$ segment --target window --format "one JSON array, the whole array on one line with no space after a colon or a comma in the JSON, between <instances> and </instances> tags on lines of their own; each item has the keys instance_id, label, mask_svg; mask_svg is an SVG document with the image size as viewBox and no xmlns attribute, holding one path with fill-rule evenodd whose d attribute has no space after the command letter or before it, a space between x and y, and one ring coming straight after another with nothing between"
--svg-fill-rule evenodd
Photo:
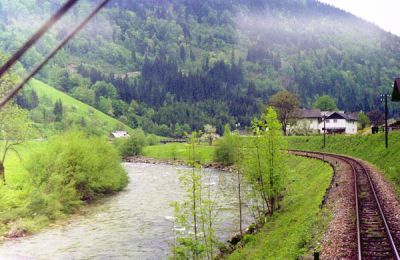
<instances>
[{"instance_id":1,"label":"window","mask_svg":"<svg viewBox=\"0 0 400 260\"><path fill-rule=\"evenodd\" d=\"M337 123L337 119L334 119L333 122L336 123Z\"/></svg>"},{"instance_id":2,"label":"window","mask_svg":"<svg viewBox=\"0 0 400 260\"><path fill-rule=\"evenodd\" d=\"M331 121L328 119L326 119L326 123L329 123Z\"/></svg>"}]
</instances>

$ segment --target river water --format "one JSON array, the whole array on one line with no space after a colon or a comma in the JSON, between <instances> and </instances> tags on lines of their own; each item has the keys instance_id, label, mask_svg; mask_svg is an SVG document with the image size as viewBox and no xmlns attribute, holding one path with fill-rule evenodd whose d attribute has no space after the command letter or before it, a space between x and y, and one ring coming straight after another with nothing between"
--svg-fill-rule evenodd
<instances>
[{"instance_id":1,"label":"river water","mask_svg":"<svg viewBox=\"0 0 400 260\"><path fill-rule=\"evenodd\" d=\"M7 241L0 246L0 259L153 259L163 259L168 258L170 244L173 240L173 234L174 224L172 219L173 213L170 203L178 200L182 200L184 193L180 187L179 174L184 168L178 168L173 166L129 163L125 165L130 178L130 183L125 190L115 195L103 199L95 205L89 206L89 212L83 216L74 216L65 224L47 229L35 235L29 237ZM218 236L223 242L238 230L236 194L234 190L234 175L224 172L212 170L207 170L208 181L215 184L221 190L220 197L222 208L216 224Z\"/></svg>"}]
</instances>

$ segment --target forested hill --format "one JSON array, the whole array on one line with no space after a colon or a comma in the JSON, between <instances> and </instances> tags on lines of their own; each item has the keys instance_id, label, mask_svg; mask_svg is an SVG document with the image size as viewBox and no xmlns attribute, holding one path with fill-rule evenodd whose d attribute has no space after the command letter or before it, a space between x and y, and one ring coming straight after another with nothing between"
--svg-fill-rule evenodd
<instances>
[{"instance_id":1,"label":"forested hill","mask_svg":"<svg viewBox=\"0 0 400 260\"><path fill-rule=\"evenodd\" d=\"M393 78L400 74L400 38L384 31L373 25L342 11L313 0L134 0L114 0L89 26L62 51L40 75L41 79L85 102L133 126L163 135L178 135L191 128L200 129L205 123L216 125L220 131L225 123L247 125L254 116L259 113L270 96L279 90L286 89L299 94L303 107L310 107L317 95L328 94L335 98L340 109L355 111L362 110L367 111L380 106L378 94L390 90ZM32 31L35 27L61 4L62 0L0 0L0 47L7 53L13 52ZM24 67L30 68L71 29L71 25L88 13L92 4L99 1L83 2L22 61Z\"/></svg>"}]
</instances>

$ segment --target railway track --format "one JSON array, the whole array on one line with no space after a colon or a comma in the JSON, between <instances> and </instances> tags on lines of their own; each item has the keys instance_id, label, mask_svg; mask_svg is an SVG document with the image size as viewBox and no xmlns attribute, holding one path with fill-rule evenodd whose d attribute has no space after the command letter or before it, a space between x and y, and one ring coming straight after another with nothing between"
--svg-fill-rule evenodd
<instances>
[{"instance_id":1,"label":"railway track","mask_svg":"<svg viewBox=\"0 0 400 260\"><path fill-rule=\"evenodd\" d=\"M317 152L297 151L290 151L294 154L324 160L332 159L339 162L348 164L352 170L354 181L354 192L355 196L354 200L356 220L357 244L357 259L400 259L398 249L400 246L398 239L396 237L396 227L391 228L386 215L382 207L382 204L376 190L370 175L370 170L362 163L352 158L340 155Z\"/></svg>"}]
</instances>

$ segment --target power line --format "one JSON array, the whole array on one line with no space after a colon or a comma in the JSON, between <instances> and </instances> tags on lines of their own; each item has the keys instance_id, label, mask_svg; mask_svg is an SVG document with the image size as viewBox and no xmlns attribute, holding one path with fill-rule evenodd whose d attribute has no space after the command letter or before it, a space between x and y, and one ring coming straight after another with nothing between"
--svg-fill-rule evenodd
<instances>
[{"instance_id":1,"label":"power line","mask_svg":"<svg viewBox=\"0 0 400 260\"><path fill-rule=\"evenodd\" d=\"M38 40L59 20L63 17L65 13L69 11L78 1L79 0L69 0L48 20L44 23L38 31L27 41L25 43L0 69L0 79L4 74L4 73L10 69Z\"/></svg>"},{"instance_id":2,"label":"power line","mask_svg":"<svg viewBox=\"0 0 400 260\"><path fill-rule=\"evenodd\" d=\"M63 48L89 21L106 5L111 1L109 0L105 0L100 3L92 13L84 20L71 32L69 34L51 53L47 55L43 62L36 66L31 73L27 76L8 93L0 102L0 110L14 97L18 94L18 93L29 80L47 64L49 60L55 56L59 50Z\"/></svg>"}]
</instances>

